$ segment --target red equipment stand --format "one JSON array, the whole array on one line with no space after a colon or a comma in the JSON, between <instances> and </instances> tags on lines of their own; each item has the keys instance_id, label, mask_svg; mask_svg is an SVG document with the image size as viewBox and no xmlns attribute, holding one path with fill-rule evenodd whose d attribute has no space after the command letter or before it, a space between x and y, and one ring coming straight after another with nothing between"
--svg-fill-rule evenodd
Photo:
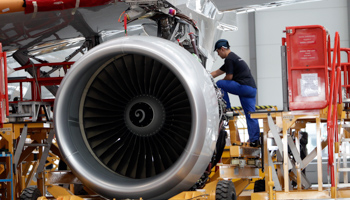
<instances>
[{"instance_id":1,"label":"red equipment stand","mask_svg":"<svg viewBox=\"0 0 350 200\"><path fill-rule=\"evenodd\" d=\"M288 76L288 86L289 110L301 110L322 109L327 106L329 96L328 91L328 86L327 47L327 33L324 27L317 25L312 25L308 26L303 26L287 27L286 30L287 54Z\"/></svg>"},{"instance_id":2,"label":"red equipment stand","mask_svg":"<svg viewBox=\"0 0 350 200\"><path fill-rule=\"evenodd\" d=\"M9 116L8 96L7 77L7 67L6 56L6 52L2 52L2 46L0 42L0 128L2 128L4 123L6 122L6 116Z\"/></svg>"}]
</instances>

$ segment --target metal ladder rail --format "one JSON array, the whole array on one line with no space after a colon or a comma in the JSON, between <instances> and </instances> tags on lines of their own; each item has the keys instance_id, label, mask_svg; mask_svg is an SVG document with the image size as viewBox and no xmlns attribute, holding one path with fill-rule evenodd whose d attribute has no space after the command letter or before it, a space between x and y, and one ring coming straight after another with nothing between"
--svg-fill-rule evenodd
<instances>
[{"instance_id":1,"label":"metal ladder rail","mask_svg":"<svg viewBox=\"0 0 350 200\"><path fill-rule=\"evenodd\" d=\"M349 71L350 63L350 48L340 48L340 51L345 53L347 56L347 63L341 63L341 67L343 74L343 82L342 89L346 89L345 90L346 99L343 99L343 103L345 104L350 104L350 70ZM344 107L348 107L348 105L347 106Z\"/></svg>"},{"instance_id":2,"label":"metal ladder rail","mask_svg":"<svg viewBox=\"0 0 350 200\"><path fill-rule=\"evenodd\" d=\"M331 51L335 52L333 59L333 63L335 63L335 58L337 58L337 76L343 73L343 84L341 84L341 77L337 81L340 86L338 93L339 100L339 104L343 106L345 112L350 110L348 110L350 103L350 70L348 69L350 66L350 48L340 48L339 39L339 35L335 35L338 37L338 46L335 45L335 50L331 48ZM335 140L335 153L339 153L338 156L337 168L333 171L336 171L337 175L336 181L337 187L350 187L350 185L348 182L348 172L350 172L350 168L348 168L347 163L347 159L350 155L350 139L345 137L346 135L340 133L344 131L342 130L350 128L350 124L348 125L343 123L343 119L341 119L342 123L341 124L341 129L334 128L335 136L334 134ZM347 63L341 63L340 55L341 56L340 52L344 52L347 57ZM343 177L344 179L343 183L340 183L340 173L343 173ZM338 138L339 134L341 134L340 139L341 144L338 143ZM345 91L345 100L343 97L342 91ZM333 121L334 125L337 126L338 119L337 121ZM341 166L341 159L343 162L343 166ZM333 109L335 110L337 108L334 105ZM335 103L338 99L334 99ZM336 113L334 110L333 114ZM336 98L336 96L333 97ZM337 104L332 104L335 105ZM339 116L336 114L335 115Z\"/></svg>"},{"instance_id":3,"label":"metal ladder rail","mask_svg":"<svg viewBox=\"0 0 350 200\"><path fill-rule=\"evenodd\" d=\"M339 99L339 104L342 105L341 90L341 76L340 53L340 41L339 34L337 31L335 34L334 49L332 50L330 47L330 36L328 36L328 60L332 70L331 72L330 91L330 95L328 107L327 124L328 153L328 165L330 170L331 184L331 197L335 199L336 193L336 181L335 170L336 170L334 157L338 150L339 152L338 143L338 97ZM333 51L333 60L330 62L331 55L331 51Z\"/></svg>"}]
</instances>

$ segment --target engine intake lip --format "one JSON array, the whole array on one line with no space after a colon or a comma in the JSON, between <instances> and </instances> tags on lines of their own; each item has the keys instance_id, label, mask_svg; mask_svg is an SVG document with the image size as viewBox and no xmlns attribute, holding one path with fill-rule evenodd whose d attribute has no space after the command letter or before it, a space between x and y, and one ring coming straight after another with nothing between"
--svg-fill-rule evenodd
<instances>
[{"instance_id":1,"label":"engine intake lip","mask_svg":"<svg viewBox=\"0 0 350 200\"><path fill-rule=\"evenodd\" d=\"M219 110L214 86L208 74L200 63L188 52L174 43L156 37L123 37L103 43L92 49L75 63L61 82L55 101L54 114L55 129L60 150L65 160L76 176L89 188L105 197L121 199L129 198L134 199L141 197L145 199L167 199L192 186L202 175L211 159L215 146L219 122ZM173 73L183 87L184 91L188 98L190 108L186 108L192 114L189 121L191 125L187 143L180 157L165 170L145 178L131 178L127 174L119 173L107 168L97 156L93 154L82 133L87 128L80 119L83 94L90 79L103 64L116 57L129 54L146 56L158 61ZM139 94L136 94L128 99L124 99L125 95L120 95L120 101L125 104L109 105L110 101L104 102L107 98L100 99L105 110L118 109L122 117L117 117L125 123L124 115L126 104ZM169 116L166 105L159 97L154 96L162 102L166 113L163 128L166 124L166 120ZM147 137L137 136L144 139L154 137L160 133ZM124 89L117 91L129 90L125 87L120 87ZM118 102L118 98L109 97ZM112 117L116 113L108 112ZM162 87L168 85L162 83ZM106 113L99 112L104 116ZM143 93L138 95L147 95ZM99 120L90 120L96 122Z\"/></svg>"}]
</instances>

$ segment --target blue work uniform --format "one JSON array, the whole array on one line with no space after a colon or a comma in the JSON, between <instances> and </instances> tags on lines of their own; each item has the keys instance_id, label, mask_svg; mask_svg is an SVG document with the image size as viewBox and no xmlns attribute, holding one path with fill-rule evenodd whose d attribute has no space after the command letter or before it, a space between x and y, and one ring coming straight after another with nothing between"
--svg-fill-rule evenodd
<instances>
[{"instance_id":1,"label":"blue work uniform","mask_svg":"<svg viewBox=\"0 0 350 200\"><path fill-rule=\"evenodd\" d=\"M238 95L243 109L246 117L248 131L250 142L254 142L258 140L260 131L258 120L251 118L249 112L255 112L256 97L257 89L254 79L246 62L234 53L231 51L225 59L224 64L220 69L227 74L232 74L233 76L232 80L220 80L217 82L217 86L222 89L224 95L224 99L227 103L227 108L231 108L229 97L227 92L233 94Z\"/></svg>"}]
</instances>

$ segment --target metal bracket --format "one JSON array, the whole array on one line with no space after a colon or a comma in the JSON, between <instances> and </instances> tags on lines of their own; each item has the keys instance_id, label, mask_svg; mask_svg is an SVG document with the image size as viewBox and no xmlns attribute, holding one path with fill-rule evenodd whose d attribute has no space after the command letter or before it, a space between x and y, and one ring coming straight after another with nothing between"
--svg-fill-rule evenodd
<instances>
[{"instance_id":1,"label":"metal bracket","mask_svg":"<svg viewBox=\"0 0 350 200\"><path fill-rule=\"evenodd\" d=\"M311 184L308 179L307 179L305 174L303 173L301 173L301 182L302 186L306 189L309 189L311 186ZM292 172L296 175L297 175L297 171L295 166L293 163L293 167Z\"/></svg>"},{"instance_id":2,"label":"metal bracket","mask_svg":"<svg viewBox=\"0 0 350 200\"><path fill-rule=\"evenodd\" d=\"M300 164L300 168L302 168L303 170L304 166L303 163L301 159L300 154L297 149L293 141L293 140L290 135L287 136L288 142L288 144L296 161L296 162Z\"/></svg>"},{"instance_id":3,"label":"metal bracket","mask_svg":"<svg viewBox=\"0 0 350 200\"><path fill-rule=\"evenodd\" d=\"M48 155L49 155L50 147L51 149L52 139L53 141L55 131L52 129L49 133L47 140L47 146L44 147L44 152L43 152L39 162L39 165L38 165L36 177L39 178L38 176L44 171L44 169Z\"/></svg>"}]
</instances>

